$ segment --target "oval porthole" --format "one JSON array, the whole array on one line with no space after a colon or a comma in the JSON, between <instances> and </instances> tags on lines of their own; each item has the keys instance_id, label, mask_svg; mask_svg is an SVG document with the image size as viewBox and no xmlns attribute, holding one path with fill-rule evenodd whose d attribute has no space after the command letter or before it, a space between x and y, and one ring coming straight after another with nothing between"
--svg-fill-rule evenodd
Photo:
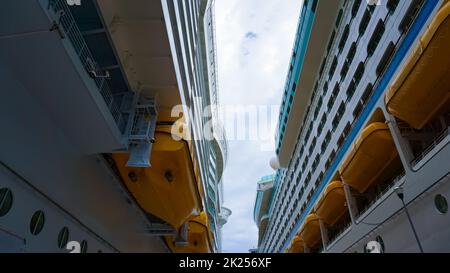
<instances>
[{"instance_id":1,"label":"oval porthole","mask_svg":"<svg viewBox=\"0 0 450 273\"><path fill-rule=\"evenodd\" d=\"M435 206L439 213L444 214L446 214L448 211L448 204L447 200L443 195L439 194L435 196L434 203L435 201Z\"/></svg>"},{"instance_id":2,"label":"oval porthole","mask_svg":"<svg viewBox=\"0 0 450 273\"><path fill-rule=\"evenodd\" d=\"M38 235L42 230L44 226L45 222L45 215L43 211L39 210L34 213L31 219L30 226L30 230L31 234L36 235Z\"/></svg>"},{"instance_id":3,"label":"oval porthole","mask_svg":"<svg viewBox=\"0 0 450 273\"><path fill-rule=\"evenodd\" d=\"M68 242L69 234L69 229L67 227L63 227L59 233L58 236L58 247L61 249L65 248Z\"/></svg>"},{"instance_id":4,"label":"oval porthole","mask_svg":"<svg viewBox=\"0 0 450 273\"><path fill-rule=\"evenodd\" d=\"M83 240L81 243L81 253L86 253L87 251L88 245L86 240Z\"/></svg>"},{"instance_id":5,"label":"oval porthole","mask_svg":"<svg viewBox=\"0 0 450 273\"><path fill-rule=\"evenodd\" d=\"M13 195L11 190L7 188L4 188L0 189L0 217L5 216L10 210L12 206L13 202Z\"/></svg>"}]
</instances>

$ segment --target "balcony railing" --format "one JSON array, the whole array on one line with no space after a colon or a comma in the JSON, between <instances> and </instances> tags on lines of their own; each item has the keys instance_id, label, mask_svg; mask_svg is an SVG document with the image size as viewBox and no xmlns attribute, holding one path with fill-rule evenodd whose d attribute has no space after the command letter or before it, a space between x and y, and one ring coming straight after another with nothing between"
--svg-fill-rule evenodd
<instances>
[{"instance_id":1,"label":"balcony railing","mask_svg":"<svg viewBox=\"0 0 450 273\"><path fill-rule=\"evenodd\" d=\"M427 148L424 149L422 153L415 158L412 162L412 166L417 166L420 161L421 163L422 159L423 159L434 150L436 146L440 144L446 137L450 135L450 127L449 127L446 129L440 134L429 144Z\"/></svg>"},{"instance_id":2,"label":"balcony railing","mask_svg":"<svg viewBox=\"0 0 450 273\"><path fill-rule=\"evenodd\" d=\"M84 39L82 34L77 25L76 21L71 12L66 0L49 0L49 4L48 7L55 22L55 26L63 39L67 37L70 41L87 74L93 79L96 85L120 131L124 134L126 127L126 121L121 112L118 104L115 100L108 82L108 73L105 75L98 75L103 74L97 64Z\"/></svg>"},{"instance_id":3,"label":"balcony railing","mask_svg":"<svg viewBox=\"0 0 450 273\"><path fill-rule=\"evenodd\" d=\"M405 173L403 170L401 173L391 180L391 182L385 185L384 186L381 190L379 190L374 198L370 200L367 205L360 209L359 213L355 217L359 218L368 211L381 199L401 180L405 177Z\"/></svg>"},{"instance_id":4,"label":"balcony railing","mask_svg":"<svg viewBox=\"0 0 450 273\"><path fill-rule=\"evenodd\" d=\"M334 244L338 239L339 238L352 226L352 222L350 221L346 222L341 228L337 230L333 236L330 236L329 241L327 246L327 250L328 250L330 246Z\"/></svg>"}]
</instances>

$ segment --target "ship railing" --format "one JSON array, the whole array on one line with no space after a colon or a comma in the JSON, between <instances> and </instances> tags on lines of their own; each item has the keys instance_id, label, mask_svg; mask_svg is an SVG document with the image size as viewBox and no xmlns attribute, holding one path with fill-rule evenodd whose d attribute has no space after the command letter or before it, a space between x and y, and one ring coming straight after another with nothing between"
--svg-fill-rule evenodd
<instances>
[{"instance_id":1,"label":"ship railing","mask_svg":"<svg viewBox=\"0 0 450 273\"><path fill-rule=\"evenodd\" d=\"M351 227L352 223L353 222L349 221L345 223L336 233L331 236L330 237L328 241L329 241L327 248L332 244L339 238Z\"/></svg>"},{"instance_id":2,"label":"ship railing","mask_svg":"<svg viewBox=\"0 0 450 273\"><path fill-rule=\"evenodd\" d=\"M74 50L86 71L93 80L119 129L123 133L124 133L126 121L123 116L116 101L115 100L108 82L109 77L108 73L101 72L101 69L95 61L92 54L89 49L87 44L84 39L82 34L77 25L76 21L71 12L66 0L49 0L48 9L53 12L52 15L55 21L55 25L63 39L66 37L70 40Z\"/></svg>"},{"instance_id":3,"label":"ship railing","mask_svg":"<svg viewBox=\"0 0 450 273\"><path fill-rule=\"evenodd\" d=\"M413 165L411 166L416 166L429 154L446 138L450 135L450 127L446 127L448 128L446 129L433 140L423 151L420 155L413 159L411 163Z\"/></svg>"},{"instance_id":4,"label":"ship railing","mask_svg":"<svg viewBox=\"0 0 450 273\"><path fill-rule=\"evenodd\" d=\"M356 218L359 218L368 211L369 211L372 206L386 195L397 183L405 177L405 172L403 171L399 175L394 178L390 183L386 185L386 187L382 190L365 206L361 209L360 209L358 215L357 213ZM331 236L328 241L329 241L327 248L328 248L335 243L338 239L342 237L345 232L352 226L352 222L348 221L348 222L340 228L339 229L336 233Z\"/></svg>"},{"instance_id":5,"label":"ship railing","mask_svg":"<svg viewBox=\"0 0 450 273\"><path fill-rule=\"evenodd\" d=\"M372 206L386 195L397 183L405 177L405 173L403 170L402 172L388 183L383 190L379 191L373 199L365 206L361 209L360 209L358 215L357 213L357 218L358 218L367 212Z\"/></svg>"}]
</instances>

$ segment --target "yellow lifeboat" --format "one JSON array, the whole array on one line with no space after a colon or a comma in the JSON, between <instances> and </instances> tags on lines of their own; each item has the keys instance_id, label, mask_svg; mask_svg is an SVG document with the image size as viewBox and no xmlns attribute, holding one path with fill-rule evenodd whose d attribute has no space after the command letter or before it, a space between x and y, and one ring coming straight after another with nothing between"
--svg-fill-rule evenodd
<instances>
[{"instance_id":1,"label":"yellow lifeboat","mask_svg":"<svg viewBox=\"0 0 450 273\"><path fill-rule=\"evenodd\" d=\"M392 161L397 158L398 154L393 140L388 127L385 123L375 122L366 127L353 145L348 155L341 166L339 171L344 182L361 193L364 193L391 165Z\"/></svg>"},{"instance_id":2,"label":"yellow lifeboat","mask_svg":"<svg viewBox=\"0 0 450 273\"><path fill-rule=\"evenodd\" d=\"M320 229L319 218L313 213L312 213L307 216L303 225L299 233L300 237L304 242L307 247L311 248L316 246L320 243L321 237L321 233Z\"/></svg>"},{"instance_id":3,"label":"yellow lifeboat","mask_svg":"<svg viewBox=\"0 0 450 273\"><path fill-rule=\"evenodd\" d=\"M177 141L171 136L171 126L158 126L155 135L155 142L153 145L151 157L151 167L147 168L143 168L125 167L128 160L128 154L122 153L113 154L113 158L128 189L143 209L149 213L163 220L171 225L178 231L181 226L187 221L200 214L201 210L201 201L193 166L187 142L183 140Z\"/></svg>"},{"instance_id":4,"label":"yellow lifeboat","mask_svg":"<svg viewBox=\"0 0 450 273\"><path fill-rule=\"evenodd\" d=\"M201 214L188 222L188 244L185 246L178 246L173 243L173 237L165 237L166 242L171 250L175 253L211 253L211 247L212 237L208 227L206 212L202 212Z\"/></svg>"},{"instance_id":5,"label":"yellow lifeboat","mask_svg":"<svg viewBox=\"0 0 450 273\"><path fill-rule=\"evenodd\" d=\"M388 111L398 118L408 123L412 128L421 129L433 118L441 113L450 111L450 19L450 2L447 2L438 12L424 34L421 37L418 44L413 50L402 70L396 78L386 94L385 99Z\"/></svg>"},{"instance_id":6,"label":"yellow lifeboat","mask_svg":"<svg viewBox=\"0 0 450 273\"><path fill-rule=\"evenodd\" d=\"M345 205L346 201L342 181L334 181L329 183L325 190L322 194L320 198L315 207L315 214L327 224L332 226L338 222L344 214L348 212L348 211Z\"/></svg>"},{"instance_id":7,"label":"yellow lifeboat","mask_svg":"<svg viewBox=\"0 0 450 273\"><path fill-rule=\"evenodd\" d=\"M304 242L299 236L295 236L288 251L288 253L304 253Z\"/></svg>"}]
</instances>

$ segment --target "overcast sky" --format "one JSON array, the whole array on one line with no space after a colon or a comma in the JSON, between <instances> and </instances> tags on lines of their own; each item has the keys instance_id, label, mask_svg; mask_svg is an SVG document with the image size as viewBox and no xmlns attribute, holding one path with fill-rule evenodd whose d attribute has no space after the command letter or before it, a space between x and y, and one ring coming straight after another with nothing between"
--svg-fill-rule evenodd
<instances>
[{"instance_id":1,"label":"overcast sky","mask_svg":"<svg viewBox=\"0 0 450 273\"><path fill-rule=\"evenodd\" d=\"M222 105L276 105L280 104L292 49L302 0L216 0L216 28L219 71L219 83L220 101ZM248 252L249 249L257 247L257 228L253 220L253 210L256 193L256 183L261 176L273 173L268 162L274 155L274 151L262 151L260 142L254 140L243 141L231 140L229 144L229 150L228 163L224 174L225 196L225 205L234 212L223 229L223 252ZM267 132L273 138L275 131Z\"/></svg>"}]
</instances>

